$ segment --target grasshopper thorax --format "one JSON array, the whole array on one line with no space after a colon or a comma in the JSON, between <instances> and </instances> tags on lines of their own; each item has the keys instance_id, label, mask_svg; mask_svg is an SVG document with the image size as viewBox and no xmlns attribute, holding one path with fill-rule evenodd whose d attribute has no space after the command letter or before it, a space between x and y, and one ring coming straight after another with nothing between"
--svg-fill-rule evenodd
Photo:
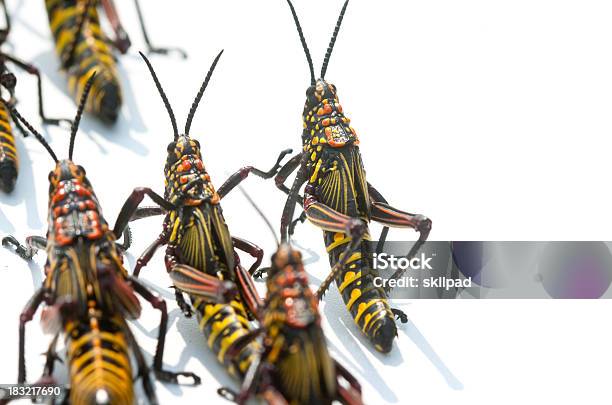
<instances>
[{"instance_id":1,"label":"grasshopper thorax","mask_svg":"<svg viewBox=\"0 0 612 405\"><path fill-rule=\"evenodd\" d=\"M210 176L206 171L202 161L201 154L200 145L198 141L189 137L189 135L181 135L174 141L169 144L167 149L168 153L165 168L165 198L175 205L198 205L206 201L214 204L218 203L219 198L210 181Z\"/></svg>"}]
</instances>

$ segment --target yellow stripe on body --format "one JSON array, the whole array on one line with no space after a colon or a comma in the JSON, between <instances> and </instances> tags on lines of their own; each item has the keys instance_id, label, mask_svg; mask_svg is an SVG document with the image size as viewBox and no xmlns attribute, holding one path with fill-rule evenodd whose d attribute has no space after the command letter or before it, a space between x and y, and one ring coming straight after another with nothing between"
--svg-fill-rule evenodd
<instances>
[{"instance_id":1,"label":"yellow stripe on body","mask_svg":"<svg viewBox=\"0 0 612 405\"><path fill-rule=\"evenodd\" d=\"M53 18L50 24L51 31L54 32L67 20L77 15L78 11L76 7L70 7L68 8L60 9L54 11ZM70 32L65 30L64 32Z\"/></svg>"},{"instance_id":2,"label":"yellow stripe on body","mask_svg":"<svg viewBox=\"0 0 612 405\"><path fill-rule=\"evenodd\" d=\"M100 329L97 318L92 317L89 323L90 330L76 340L70 340L67 349L70 362L70 379L72 387L70 398L73 404L89 403L95 398L95 394L99 389L103 389L109 393L111 403L131 403L133 394L130 362L126 352L127 344L121 334L114 334ZM71 322L66 325L66 333L71 336L72 332L78 333L75 328L79 325L75 322ZM119 347L117 351L103 346L104 343L110 343L112 348ZM88 345L92 346L83 352L83 348Z\"/></svg>"},{"instance_id":3,"label":"yellow stripe on body","mask_svg":"<svg viewBox=\"0 0 612 405\"><path fill-rule=\"evenodd\" d=\"M72 383L77 384L81 382L88 377L88 374L95 371L100 368L111 372L118 376L119 379L123 376L128 377L127 367L129 366L126 356L120 356L124 359L121 362L124 367L118 366L104 359L103 356L108 356L108 350L103 350L99 348L92 348L72 362L71 367L71 373L73 374ZM89 364L82 369L81 366L91 360Z\"/></svg>"},{"instance_id":4,"label":"yellow stripe on body","mask_svg":"<svg viewBox=\"0 0 612 405\"><path fill-rule=\"evenodd\" d=\"M350 242L351 238L345 234L340 232L336 232L334 236L334 241L330 245L326 247L326 249L328 253L330 252L337 247L345 244Z\"/></svg>"},{"instance_id":5,"label":"yellow stripe on body","mask_svg":"<svg viewBox=\"0 0 612 405\"><path fill-rule=\"evenodd\" d=\"M382 300L375 298L370 300L366 303L361 303L358 307L358 312L354 319L357 324L363 315L367 309L378 303L382 301Z\"/></svg>"},{"instance_id":6,"label":"yellow stripe on body","mask_svg":"<svg viewBox=\"0 0 612 405\"><path fill-rule=\"evenodd\" d=\"M15 139L9 120L9 115L8 111L3 103L0 103L0 159L11 161L14 163L15 168L17 168L19 163L15 143Z\"/></svg>"},{"instance_id":7,"label":"yellow stripe on body","mask_svg":"<svg viewBox=\"0 0 612 405\"><path fill-rule=\"evenodd\" d=\"M228 315L223 319L219 320L215 320L212 325L211 333L208 339L207 343L210 348L212 348L214 343L219 335L231 324L233 324L234 320L232 316Z\"/></svg>"},{"instance_id":8,"label":"yellow stripe on body","mask_svg":"<svg viewBox=\"0 0 612 405\"><path fill-rule=\"evenodd\" d=\"M316 181L320 167L321 167L322 161L323 160L319 159L316 165L313 173L310 179L310 183L314 183Z\"/></svg>"},{"instance_id":9,"label":"yellow stripe on body","mask_svg":"<svg viewBox=\"0 0 612 405\"><path fill-rule=\"evenodd\" d=\"M18 160L17 159L17 155L14 153L13 152L4 150L3 153L5 156L14 161ZM7 147L8 145L4 143L2 143L1 145L0 143L0 147Z\"/></svg>"},{"instance_id":10,"label":"yellow stripe on body","mask_svg":"<svg viewBox=\"0 0 612 405\"><path fill-rule=\"evenodd\" d=\"M231 345L239 338L245 335L246 333L244 329L238 329L228 336L222 336L221 344L221 348L219 352L217 357L220 362L223 362L225 354Z\"/></svg>"},{"instance_id":11,"label":"yellow stripe on body","mask_svg":"<svg viewBox=\"0 0 612 405\"><path fill-rule=\"evenodd\" d=\"M367 314L365 318L365 322L363 327L362 329L366 334L370 332L369 329L375 324L375 320L382 319L380 318L385 318L389 315L386 303L382 300L378 299L376 299L384 304L385 304L385 309L380 309L373 314L375 315L369 314Z\"/></svg>"},{"instance_id":12,"label":"yellow stripe on body","mask_svg":"<svg viewBox=\"0 0 612 405\"><path fill-rule=\"evenodd\" d=\"M360 279L362 274L361 270L356 273L352 271L347 271L345 274L344 279L340 286L338 288L341 294L347 287L347 286Z\"/></svg>"},{"instance_id":13,"label":"yellow stripe on body","mask_svg":"<svg viewBox=\"0 0 612 405\"><path fill-rule=\"evenodd\" d=\"M346 304L346 308L350 311L355 302L360 298L362 294L361 290L362 289L356 288L351 291L350 299Z\"/></svg>"}]
</instances>

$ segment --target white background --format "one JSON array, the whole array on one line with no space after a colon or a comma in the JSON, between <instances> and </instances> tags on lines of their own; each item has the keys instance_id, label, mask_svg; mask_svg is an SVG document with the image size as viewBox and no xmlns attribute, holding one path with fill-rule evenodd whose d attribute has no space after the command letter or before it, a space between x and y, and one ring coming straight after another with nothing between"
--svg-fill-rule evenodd
<instances>
[{"instance_id":1,"label":"white background","mask_svg":"<svg viewBox=\"0 0 612 405\"><path fill-rule=\"evenodd\" d=\"M398 208L425 214L433 220L432 240L609 240L609 175L612 171L609 137L612 133L612 3L605 1L353 1L349 6L326 77L337 86L344 109L359 133L368 179ZM393 353L380 356L359 336L334 287L322 306L331 352L360 379L367 403L473 404L554 403L609 403L609 380L612 333L609 302L495 301L417 301L398 305L407 312L412 322L401 327ZM248 163L267 169L282 148L300 148L301 114L309 78L306 62L285 1L143 1L152 39L159 45L180 45L189 52L189 59L155 56L151 57L182 127L191 102L214 56L223 47L225 51L190 130L202 143L206 165L217 188L232 171ZM75 160L85 166L111 225L132 187L148 185L162 193L165 149L172 136L170 122L137 50L144 49L132 3L122 1L118 8L135 46L120 62L126 102L117 125L109 129L88 116L84 120L76 143ZM206 348L194 321L179 316L162 262L162 253L157 255L141 276L169 301L171 328L167 337L166 364L172 369L189 369L203 376L203 385L194 389L157 385L160 403L217 403L216 387L231 382ZM15 19L10 39L16 54L37 64L44 72L47 114L70 117L76 112L55 57L42 1L7 1ZM45 151L33 140L17 140L22 163L18 186L13 195L0 197L0 231L23 237L46 232L47 174L52 165ZM0 248L0 322L2 326L0 383L14 382L17 369L17 320L20 309L42 280L43 251L29 265ZM296 0L296 6L318 71L342 2ZM266 262L274 247L270 233L237 190L222 202L232 234L250 239L266 249ZM320 233L308 223L299 227L296 241L320 259L308 266L316 285L329 269ZM244 185L277 225L284 199L272 183L253 178ZM30 382L39 376L48 339L34 320L28 329L27 356ZM38 127L34 79L18 74L20 111ZM160 230L160 219L149 219L134 226L135 243L128 256L129 266ZM145 307L142 319L132 325L144 349L152 354L158 313ZM53 127L43 131L61 157L67 154L68 132ZM415 238L413 231L391 231L392 239Z\"/></svg>"}]
</instances>

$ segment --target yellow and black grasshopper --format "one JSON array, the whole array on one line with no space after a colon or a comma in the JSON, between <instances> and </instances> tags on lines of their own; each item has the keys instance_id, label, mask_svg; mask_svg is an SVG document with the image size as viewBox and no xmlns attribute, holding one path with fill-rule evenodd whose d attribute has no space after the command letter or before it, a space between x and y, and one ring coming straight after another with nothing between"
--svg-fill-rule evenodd
<instances>
[{"instance_id":1,"label":"yellow and black grasshopper","mask_svg":"<svg viewBox=\"0 0 612 405\"><path fill-rule=\"evenodd\" d=\"M145 61L169 115L175 137L167 147L168 154L164 170L165 178L165 191L163 197L148 188L136 188L121 209L115 228L118 232L131 220L153 215L165 214L163 230L157 239L138 259L134 272L137 277L141 268L148 263L157 249L166 243L165 265L174 285L178 305L187 317L192 316L192 310L182 294L187 293L197 315L199 326L206 338L207 344L232 375L243 376L254 358L258 346L255 341L244 346L236 356L227 355L251 330L250 321L258 304L258 297L249 274L241 265L235 248L246 252L256 259L250 270L258 268L263 256L263 251L248 241L231 236L225 221L219 201L250 173L266 178L272 177L276 172L283 157L292 151L283 151L275 165L270 171L264 172L251 167L243 168L233 175L216 191L203 164L200 143L189 135L192 119L222 52L214 60L195 98L187 119L184 134L179 135L174 113L150 62L141 54ZM202 294L204 287L200 281L207 275L235 283L239 290L228 305L213 303ZM138 208L145 195L149 196L159 207Z\"/></svg>"},{"instance_id":2,"label":"yellow and black grasshopper","mask_svg":"<svg viewBox=\"0 0 612 405\"><path fill-rule=\"evenodd\" d=\"M328 277L314 294L310 288L301 253L286 243L280 244L271 223L247 193L243 191L245 197L266 223L276 239L277 249L271 260L271 267L266 270L269 276L266 281L267 291L264 301L256 313L260 326L243 338L242 346L261 337L262 347L249 369L238 393L225 386L218 390L219 395L231 401L243 404L253 397L260 396L269 404L331 404L337 401L349 405L362 405L361 385L348 371L329 354L321 323L318 302L333 280L334 276ZM333 268L331 274L336 276L349 259L348 255L361 241L361 237L356 235ZM238 344L229 355L238 354L242 347Z\"/></svg>"},{"instance_id":3,"label":"yellow and black grasshopper","mask_svg":"<svg viewBox=\"0 0 612 405\"><path fill-rule=\"evenodd\" d=\"M243 404L252 397L260 396L270 404L331 404L336 401L350 405L362 404L360 384L350 373L329 354L321 324L321 318L318 308L318 293L314 294L308 285L308 277L303 265L301 253L287 244L281 244L272 258L266 283L267 291L264 303L258 312L258 316L261 327L250 333L249 340L262 336L263 348L256 359L251 365L239 394L226 387L218 389L220 395L231 401ZM249 341L245 338L244 345Z\"/></svg>"},{"instance_id":4,"label":"yellow and black grasshopper","mask_svg":"<svg viewBox=\"0 0 612 405\"><path fill-rule=\"evenodd\" d=\"M420 232L420 237L408 256L413 255L425 241L431 228L431 220L421 215L411 214L391 207L378 191L367 181L359 147L359 140L340 104L335 86L324 79L326 70L349 0L344 3L323 62L320 78L316 81L312 59L291 0L287 0L309 65L311 84L306 93L307 97L303 114L302 152L291 158L275 178L277 186L288 195L281 222L281 233L283 241L288 240L295 224L292 220L296 203L302 202L304 211L300 220L307 218L315 225L323 230L330 263L333 267L340 259L349 244L358 236L364 238L353 251L345 266L335 279L346 306L360 329L373 343L376 349L382 352L389 352L397 332L394 315L406 322L407 318L401 311L389 308L386 291L373 285L375 274L368 244L369 234L367 223L372 220L381 223L386 226L412 228ZM290 190L284 183L288 176L299 167L296 178ZM303 183L307 183L303 198L298 194Z\"/></svg>"},{"instance_id":5,"label":"yellow and black grasshopper","mask_svg":"<svg viewBox=\"0 0 612 405\"><path fill-rule=\"evenodd\" d=\"M92 88L92 95L86 107L86 111L90 112L106 123L115 123L122 104L122 92L113 49L115 48L124 55L131 45L130 40L120 21L113 0L45 0L50 27L55 41L55 47L61 63L61 67L67 75L69 91L77 101L81 98L86 81L94 70L98 73ZM185 52L176 48L159 48L151 45L138 0L134 0L143 36L149 52L165 54L171 51L175 51L186 57ZM101 29L98 5L101 5L115 34L115 38L111 41Z\"/></svg>"},{"instance_id":6,"label":"yellow and black grasshopper","mask_svg":"<svg viewBox=\"0 0 612 405\"><path fill-rule=\"evenodd\" d=\"M12 192L15 186L19 169L19 159L16 148L14 134L10 120L10 114L5 105L0 103L0 190L7 193ZM8 92L10 105L15 105L15 96L16 78L8 69L7 64L11 64L37 77L38 101L39 114L44 124L58 125L62 122L66 122L70 124L70 120L47 118L44 113L43 105L42 86L42 80L39 70L34 66L0 50L0 84L1 92ZM5 28L0 29L0 47L2 47L6 42L11 29L11 20L4 0L0 0L0 5L4 12L6 24ZM27 136L27 132L22 130L18 122L14 121L15 125L20 129L24 136Z\"/></svg>"},{"instance_id":7,"label":"yellow and black grasshopper","mask_svg":"<svg viewBox=\"0 0 612 405\"><path fill-rule=\"evenodd\" d=\"M19 337L18 383L22 384L26 382L25 346L25 327L42 303L46 304L42 314L43 329L54 336L49 348L41 384L54 384L53 371L56 359L55 346L60 334L65 338L70 381L69 400L72 405L91 404L136 404L133 391L134 377L131 353L137 366L136 376L141 378L145 393L151 403L157 403L153 386L143 354L126 320L140 317L141 307L136 293L161 312L158 338L152 369L159 380L177 383L180 377L191 380L194 385L201 383L199 377L189 372L172 372L163 369L163 354L168 316L165 301L151 293L148 288L128 274L124 266L121 251L130 245L129 231L124 227L114 232L110 230L84 168L74 163L72 158L75 138L87 95L94 80L92 76L86 85L71 132L68 159L60 160L42 136L8 103L4 102L14 119L20 121L48 151L55 163L55 168L49 174L49 206L47 235L28 237L24 247L12 236L4 238L2 244L29 261L39 248L47 251L46 277L42 287L31 298L20 316ZM211 301L224 302L236 293L233 286L216 278L202 275L201 284L207 287L208 294L201 293ZM118 244L115 240L123 233L125 237L125 246Z\"/></svg>"}]
</instances>

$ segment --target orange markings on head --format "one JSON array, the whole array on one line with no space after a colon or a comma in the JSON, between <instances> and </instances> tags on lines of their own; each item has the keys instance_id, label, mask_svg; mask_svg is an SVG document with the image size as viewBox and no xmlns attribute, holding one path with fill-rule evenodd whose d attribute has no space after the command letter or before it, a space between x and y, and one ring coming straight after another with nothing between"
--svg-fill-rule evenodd
<instances>
[{"instance_id":1,"label":"orange markings on head","mask_svg":"<svg viewBox=\"0 0 612 405\"><path fill-rule=\"evenodd\" d=\"M322 108L318 108L320 109L316 113L320 116L333 113L332 112L332 108L330 104L325 103Z\"/></svg>"},{"instance_id":2,"label":"orange markings on head","mask_svg":"<svg viewBox=\"0 0 612 405\"><path fill-rule=\"evenodd\" d=\"M190 170L191 168L191 162L188 160L184 160L180 166L178 168L180 172L185 172Z\"/></svg>"},{"instance_id":3,"label":"orange markings on head","mask_svg":"<svg viewBox=\"0 0 612 405\"><path fill-rule=\"evenodd\" d=\"M340 147L344 145L346 144L343 142L337 142L332 138L334 137L329 137L328 140L329 145L333 147Z\"/></svg>"},{"instance_id":4,"label":"orange markings on head","mask_svg":"<svg viewBox=\"0 0 612 405\"><path fill-rule=\"evenodd\" d=\"M295 275L293 266L290 265L286 267L285 268L286 281L286 285L293 285L295 282Z\"/></svg>"},{"instance_id":5,"label":"orange markings on head","mask_svg":"<svg viewBox=\"0 0 612 405\"><path fill-rule=\"evenodd\" d=\"M91 192L80 184L77 184L75 187L75 192L80 196L84 196L88 197L91 196Z\"/></svg>"},{"instance_id":6,"label":"orange markings on head","mask_svg":"<svg viewBox=\"0 0 612 405\"><path fill-rule=\"evenodd\" d=\"M62 187L57 190L52 199L52 204L54 204L63 199L66 195L66 190Z\"/></svg>"}]
</instances>

